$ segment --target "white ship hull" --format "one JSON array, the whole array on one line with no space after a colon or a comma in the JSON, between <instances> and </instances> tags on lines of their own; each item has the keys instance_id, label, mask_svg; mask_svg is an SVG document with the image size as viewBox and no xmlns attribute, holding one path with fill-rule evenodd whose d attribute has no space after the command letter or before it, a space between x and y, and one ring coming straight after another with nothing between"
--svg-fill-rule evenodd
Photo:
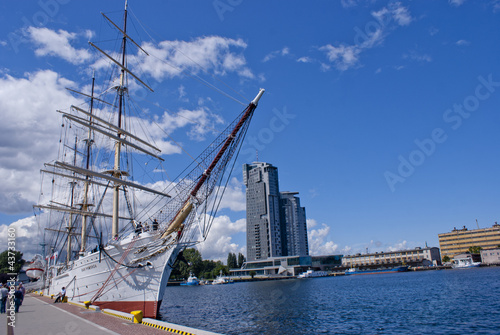
<instances>
[{"instance_id":1,"label":"white ship hull","mask_svg":"<svg viewBox=\"0 0 500 335\"><path fill-rule=\"evenodd\" d=\"M50 295L59 293L62 287L66 287L66 295L69 301L83 302L88 301L103 308L108 308L125 312L130 312L134 310L142 310L145 317L157 318L159 310L165 289L175 260L182 248L175 240L170 243L148 233L143 233L137 237L133 234L123 240L106 247L103 253L96 252L86 255L71 263L67 269L60 269L58 274L51 278L45 292ZM50 269L55 272L56 268Z\"/></svg>"}]
</instances>

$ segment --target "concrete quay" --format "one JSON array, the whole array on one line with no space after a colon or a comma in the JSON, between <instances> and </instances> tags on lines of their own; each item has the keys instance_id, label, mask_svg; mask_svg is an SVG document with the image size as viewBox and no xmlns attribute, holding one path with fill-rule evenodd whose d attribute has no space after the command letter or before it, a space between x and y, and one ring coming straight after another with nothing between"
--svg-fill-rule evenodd
<instances>
[{"instance_id":1,"label":"concrete quay","mask_svg":"<svg viewBox=\"0 0 500 335\"><path fill-rule=\"evenodd\" d=\"M62 303L54 304L52 298L33 294L27 294L19 311L14 316L14 320L6 314L0 314L0 334L4 334L5 329L7 335L41 335L108 334L134 335L141 334L163 335L176 334L216 335L216 333L191 328L151 319L142 318L142 323L134 323L132 314L109 310L101 310L91 306L87 310L83 304L75 303ZM8 324L14 322L14 327L10 327Z\"/></svg>"}]
</instances>

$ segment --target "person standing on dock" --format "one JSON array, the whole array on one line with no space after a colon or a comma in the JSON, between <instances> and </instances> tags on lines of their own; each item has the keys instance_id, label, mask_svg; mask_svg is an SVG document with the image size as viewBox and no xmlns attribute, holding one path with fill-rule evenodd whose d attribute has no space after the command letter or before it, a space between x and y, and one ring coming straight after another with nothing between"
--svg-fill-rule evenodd
<instances>
[{"instance_id":1,"label":"person standing on dock","mask_svg":"<svg viewBox=\"0 0 500 335\"><path fill-rule=\"evenodd\" d=\"M20 312L19 311L19 307L21 306L23 299L23 295L21 289L20 291L20 286L18 286L14 293L15 312L16 313Z\"/></svg>"},{"instance_id":2,"label":"person standing on dock","mask_svg":"<svg viewBox=\"0 0 500 335\"><path fill-rule=\"evenodd\" d=\"M25 293L26 291L23 285L21 284L23 283L19 283L19 289L22 293L21 304L21 306L24 299Z\"/></svg>"},{"instance_id":3,"label":"person standing on dock","mask_svg":"<svg viewBox=\"0 0 500 335\"><path fill-rule=\"evenodd\" d=\"M5 284L1 286L0 293L1 302L0 309L0 314L6 313L6 305L8 294L8 292L7 285Z\"/></svg>"}]
</instances>

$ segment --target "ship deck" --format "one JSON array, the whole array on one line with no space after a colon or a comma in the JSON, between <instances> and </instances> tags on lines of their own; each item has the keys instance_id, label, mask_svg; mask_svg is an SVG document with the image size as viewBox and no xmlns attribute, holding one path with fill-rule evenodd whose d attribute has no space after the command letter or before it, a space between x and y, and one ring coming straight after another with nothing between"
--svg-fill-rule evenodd
<instances>
[{"instance_id":1,"label":"ship deck","mask_svg":"<svg viewBox=\"0 0 500 335\"><path fill-rule=\"evenodd\" d=\"M7 333L16 335L49 334L120 334L124 335L151 334L207 334L211 332L201 331L183 332L179 329L176 333L140 324L136 324L126 320L97 311L90 310L74 305L67 303L62 303L54 304L52 299L48 297L31 294L27 293L19 312L15 314L14 327ZM5 323L10 321L5 314L0 315L1 328L5 329L6 325Z\"/></svg>"}]
</instances>

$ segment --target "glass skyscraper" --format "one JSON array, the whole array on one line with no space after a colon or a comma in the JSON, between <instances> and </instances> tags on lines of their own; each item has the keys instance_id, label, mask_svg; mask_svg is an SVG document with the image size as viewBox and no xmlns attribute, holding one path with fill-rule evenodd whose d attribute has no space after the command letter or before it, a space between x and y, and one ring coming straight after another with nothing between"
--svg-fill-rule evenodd
<instances>
[{"instance_id":1,"label":"glass skyscraper","mask_svg":"<svg viewBox=\"0 0 500 335\"><path fill-rule=\"evenodd\" d=\"M305 217L305 209L300 206L300 201L294 192L282 192L280 195L277 168L268 163L260 162L243 165L243 177L246 188L247 239L247 261L261 260L273 257L301 255L308 255L307 236Z\"/></svg>"}]
</instances>

